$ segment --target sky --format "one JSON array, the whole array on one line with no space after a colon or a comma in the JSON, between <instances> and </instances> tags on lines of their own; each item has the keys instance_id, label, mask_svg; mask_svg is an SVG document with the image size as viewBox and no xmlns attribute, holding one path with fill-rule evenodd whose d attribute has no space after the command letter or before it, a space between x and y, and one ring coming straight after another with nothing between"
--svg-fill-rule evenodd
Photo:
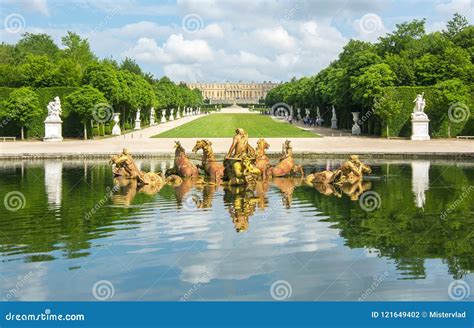
<instances>
[{"instance_id":1,"label":"sky","mask_svg":"<svg viewBox=\"0 0 474 328\"><path fill-rule=\"evenodd\" d=\"M115 0L0 0L0 41L15 44L24 32L50 34L59 46L62 37L70 30L89 40L92 50L101 58L113 58L119 61L126 57L132 57L146 71L157 77L165 75L177 82L258 82L269 81L278 82L315 74L335 60L345 44L351 39L374 41L386 33L394 30L396 24L415 19L426 18L426 31L442 30L455 12L462 13L472 25L474 0L299 0L289 1L267 0L194 0L159 1Z\"/></svg>"}]
</instances>

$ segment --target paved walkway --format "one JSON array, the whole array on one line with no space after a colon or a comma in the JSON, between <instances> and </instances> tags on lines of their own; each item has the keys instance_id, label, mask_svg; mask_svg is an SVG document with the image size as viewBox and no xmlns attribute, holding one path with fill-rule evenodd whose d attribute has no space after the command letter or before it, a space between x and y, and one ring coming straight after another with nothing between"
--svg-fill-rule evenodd
<instances>
[{"instance_id":1,"label":"paved walkway","mask_svg":"<svg viewBox=\"0 0 474 328\"><path fill-rule=\"evenodd\" d=\"M55 143L38 141L16 142L0 142L0 158L38 156L38 157L69 156L107 155L119 153L123 148L128 148L132 154L153 155L174 154L174 142L177 138L149 138L152 136L187 123L204 115L197 115L183 118L116 137L97 140L67 140ZM293 152L298 153L327 154L410 154L415 156L420 155L457 155L468 157L474 157L474 140L436 139L428 141L394 140L380 138L343 136L339 137L326 136L322 138L292 138ZM225 154L232 142L232 138L212 138L213 148L216 153ZM281 146L286 138L266 138L270 146L269 153L281 153ZM181 143L186 150L190 152L198 138L180 138ZM250 138L250 144L255 145L258 139ZM319 131L324 128L315 128L315 132L328 135Z\"/></svg>"}]
</instances>

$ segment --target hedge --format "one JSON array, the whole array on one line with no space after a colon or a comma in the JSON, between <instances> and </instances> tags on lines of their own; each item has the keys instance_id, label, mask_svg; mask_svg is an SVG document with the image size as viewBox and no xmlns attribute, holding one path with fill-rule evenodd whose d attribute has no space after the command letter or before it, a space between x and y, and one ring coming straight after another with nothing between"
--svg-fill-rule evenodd
<instances>
[{"instance_id":1,"label":"hedge","mask_svg":"<svg viewBox=\"0 0 474 328\"><path fill-rule=\"evenodd\" d=\"M443 99L439 99L439 89L435 86L422 86L412 87L404 86L402 87L386 87L383 92L384 98L390 101L395 101L401 105L401 112L389 125L390 135L395 136L408 137L411 133L411 114L415 105L413 101L418 94L424 93L424 97L426 101L426 106L425 111L430 120L430 135L436 137L454 137L457 135L474 135L473 125L474 114L473 110L474 102L474 86L468 86L469 91L465 94L459 96L459 102L464 110L470 111L465 115L469 118L457 122L450 120L448 115L449 105L446 105ZM385 122L384 127L381 132L385 136Z\"/></svg>"}]
</instances>

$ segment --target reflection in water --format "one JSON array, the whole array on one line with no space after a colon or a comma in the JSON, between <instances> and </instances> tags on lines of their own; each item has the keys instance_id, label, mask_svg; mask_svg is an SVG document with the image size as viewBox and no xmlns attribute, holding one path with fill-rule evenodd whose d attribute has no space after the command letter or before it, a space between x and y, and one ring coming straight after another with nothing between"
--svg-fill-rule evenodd
<instances>
[{"instance_id":1,"label":"reflection in water","mask_svg":"<svg viewBox=\"0 0 474 328\"><path fill-rule=\"evenodd\" d=\"M406 291L411 299L446 299L446 287L452 279L471 279L474 266L473 254L474 208L473 196L474 164L444 165L426 161L390 164L390 173L386 163L370 163L374 172L368 181L338 186L307 185L303 179L276 178L267 182L258 182L253 188L239 187L228 188L205 184L199 179L186 179L178 186L138 186L135 180L113 178L108 164L99 162L35 161L0 165L0 196L17 189L25 195L27 207L13 213L0 206L0 250L2 265L2 285L6 291L10 282L33 270L35 282L25 288L26 299L32 300L50 296L66 299L88 299L90 288L79 287L92 285L99 277L113 280L120 299L137 299L160 275L165 278L150 291L149 299L179 299L192 283L205 282L199 293L205 299L268 299L268 286L274 279L286 279L292 283L295 299L314 299L321 293L326 293L319 299L357 299L370 284L374 274L389 271L391 276L377 289L387 299L397 299L401 289ZM357 200L360 194L369 189L380 194L381 207L373 212L364 211ZM338 160L322 160L304 168L308 172L340 166ZM337 281L328 292L327 286L349 266L357 273ZM247 294L229 296L228 285ZM155 161L164 171L171 163ZM153 170L152 161L143 160L143 166ZM112 197L105 197L114 185L118 187ZM424 284L410 283L414 280L424 279Z\"/></svg>"},{"instance_id":2,"label":"reflection in water","mask_svg":"<svg viewBox=\"0 0 474 328\"><path fill-rule=\"evenodd\" d=\"M425 193L429 188L429 175L430 161L412 161L411 165L412 169L412 190L415 196L415 203L417 208L423 208L426 200Z\"/></svg>"},{"instance_id":3,"label":"reflection in water","mask_svg":"<svg viewBox=\"0 0 474 328\"><path fill-rule=\"evenodd\" d=\"M52 209L57 208L58 210L61 206L62 192L62 176L63 162L59 161L46 161L44 164L44 179L48 202Z\"/></svg>"}]
</instances>

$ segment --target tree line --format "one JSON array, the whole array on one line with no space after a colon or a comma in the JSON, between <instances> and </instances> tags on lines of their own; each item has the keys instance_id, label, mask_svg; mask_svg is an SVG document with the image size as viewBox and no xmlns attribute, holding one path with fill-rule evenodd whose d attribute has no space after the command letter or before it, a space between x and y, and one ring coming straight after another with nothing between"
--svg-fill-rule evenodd
<instances>
[{"instance_id":1,"label":"tree line","mask_svg":"<svg viewBox=\"0 0 474 328\"><path fill-rule=\"evenodd\" d=\"M35 90L51 87L73 87L77 89L61 99L65 110L74 114L84 125L84 132L91 128L90 123L104 124L110 121L112 111L120 113L122 128L128 128L135 116L137 109L141 109L142 116L147 124L151 108L160 109L182 108L186 106L198 106L204 102L201 93L198 89L191 90L184 84L176 84L165 76L159 79L143 71L133 59L126 58L120 63L111 58L100 59L93 53L87 40L72 32L61 38L63 49L56 45L51 36L44 34L25 33L16 45L0 43L0 87L16 88L0 103L0 129L4 127L2 122L16 124L21 130L21 136L24 137L24 129L28 129L33 120L37 120L44 116L46 109L40 107Z\"/></svg>"},{"instance_id":2,"label":"tree line","mask_svg":"<svg viewBox=\"0 0 474 328\"><path fill-rule=\"evenodd\" d=\"M441 110L447 111L450 102L472 100L471 92L474 79L474 26L470 25L465 17L457 14L447 23L446 29L440 32L425 33L425 19L397 24L395 30L378 39L375 43L356 40L351 40L346 44L336 60L331 62L329 66L313 76L293 79L271 90L266 97L267 106L280 102L285 102L297 108L320 108L326 124L330 124L331 114L331 106L335 106L338 119L339 128L349 129L352 124L351 112L360 111L362 116L371 110L375 113L362 128L364 132L374 134L385 134L392 118L398 114L399 110L396 103L390 103L383 98L385 88L405 86L420 87L433 87L439 91L438 96L447 101L441 105L447 107Z\"/></svg>"}]
</instances>

